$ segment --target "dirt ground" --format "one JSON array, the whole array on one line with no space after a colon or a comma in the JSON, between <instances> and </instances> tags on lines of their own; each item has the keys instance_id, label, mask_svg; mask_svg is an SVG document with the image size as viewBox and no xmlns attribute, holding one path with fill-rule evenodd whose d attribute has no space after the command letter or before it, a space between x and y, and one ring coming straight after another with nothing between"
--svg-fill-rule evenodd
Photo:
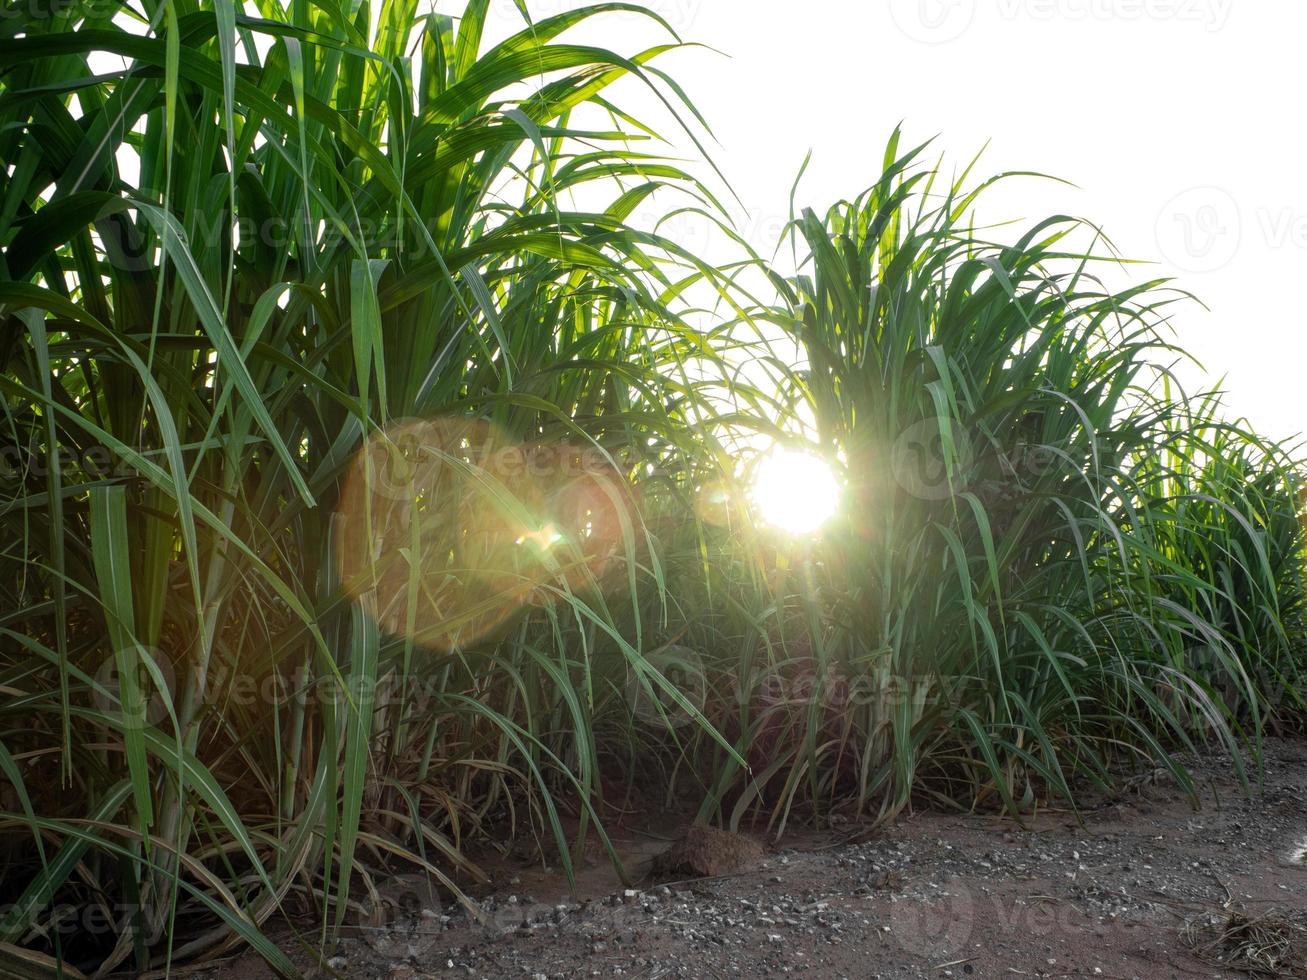
<instances>
[{"instance_id":1,"label":"dirt ground","mask_svg":"<svg viewBox=\"0 0 1307 980\"><path fill-rule=\"evenodd\" d=\"M1204 791L1199 812L1161 773L1137 781L1123 796L1082 810L1083 825L1069 812L1040 811L1029 831L999 817L917 812L862 842L847 834L789 838L730 876L623 888L599 854L581 870L575 894L558 873L527 867L497 867L495 885L482 895L480 923L457 906L435 902L416 882L400 879L385 886L390 922L375 928L355 928L318 976L412 980L428 977L522 978L591 977L763 977L787 974L837 978L1016 977L1186 978L1246 975L1197 960L1181 937L1186 922L1215 920L1237 909L1307 911L1307 742L1269 742L1263 790L1246 798L1223 761L1195 763ZM632 868L642 868L677 835L664 831L619 832L616 841ZM205 976L251 980L268 974L247 955Z\"/></svg>"}]
</instances>

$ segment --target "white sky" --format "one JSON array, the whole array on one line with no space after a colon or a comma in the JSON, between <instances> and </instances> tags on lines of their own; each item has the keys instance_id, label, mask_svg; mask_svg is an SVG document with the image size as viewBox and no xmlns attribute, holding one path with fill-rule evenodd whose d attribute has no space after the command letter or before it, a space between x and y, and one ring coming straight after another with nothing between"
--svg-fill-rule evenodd
<instances>
[{"instance_id":1,"label":"white sky","mask_svg":"<svg viewBox=\"0 0 1307 980\"><path fill-rule=\"evenodd\" d=\"M746 235L769 255L788 212L789 188L808 149L814 153L798 202L819 209L862 190L877 177L886 139L896 123L904 122L906 145L939 136L934 146L960 167L987 141L991 142L978 172L1034 170L1065 178L1078 187L1026 180L994 195L978 215L982 222L1070 213L1099 223L1126 257L1157 262L1128 272L1133 279L1172 274L1211 308L1179 306L1173 320L1179 342L1203 361L1212 385L1224 374L1229 411L1250 417L1266 434L1285 438L1307 429L1307 380L1302 373L1304 308L1296 290L1307 267L1307 130L1300 120L1306 4L1291 0L773 0L647 0L684 38L719 49L678 51L659 61L688 91L718 136L712 153L745 205L738 222ZM631 53L659 39L659 33L632 15L616 14L563 38ZM575 0L527 0L535 19L583 5ZM521 25L511 0L496 0L499 35ZM640 107L644 97L630 87L616 101Z\"/></svg>"}]
</instances>

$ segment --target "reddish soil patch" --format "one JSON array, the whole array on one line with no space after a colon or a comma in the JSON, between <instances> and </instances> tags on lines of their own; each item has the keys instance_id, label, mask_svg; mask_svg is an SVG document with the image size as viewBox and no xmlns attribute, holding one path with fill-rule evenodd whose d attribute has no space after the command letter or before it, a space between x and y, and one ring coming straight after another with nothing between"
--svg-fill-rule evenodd
<instances>
[{"instance_id":1,"label":"reddish soil patch","mask_svg":"<svg viewBox=\"0 0 1307 980\"><path fill-rule=\"evenodd\" d=\"M1067 811L1042 811L1026 830L1001 817L918 813L858 844L854 835L786 839L783 851L754 853L723 877L624 889L599 855L580 871L577 892L569 892L559 874L523 867L498 869L496 887L480 901L486 922L476 922L455 906L427 906L380 929L358 931L343 942L323 974L355 978L486 977L752 977L799 973L815 977L1021 977L1186 978L1222 976L1218 968L1191 957L1181 933L1197 917L1307 908L1307 743L1271 741L1262 790L1245 797L1222 760L1194 763L1204 791L1199 811L1159 775L1136 782L1126 797L1082 812L1083 824ZM632 867L644 868L670 841L628 831L618 842ZM250 978L267 974L247 956L211 976Z\"/></svg>"}]
</instances>

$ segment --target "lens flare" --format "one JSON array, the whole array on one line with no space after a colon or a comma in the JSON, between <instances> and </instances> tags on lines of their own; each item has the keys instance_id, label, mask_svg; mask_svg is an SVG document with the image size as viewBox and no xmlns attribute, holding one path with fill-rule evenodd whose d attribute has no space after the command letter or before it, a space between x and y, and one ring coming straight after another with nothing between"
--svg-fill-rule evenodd
<instances>
[{"instance_id":1,"label":"lens flare","mask_svg":"<svg viewBox=\"0 0 1307 980\"><path fill-rule=\"evenodd\" d=\"M496 635L516 615L547 604L558 594L601 585L622 564L625 534L636 499L633 491L602 454L567 443L519 443L480 419L402 420L369 438L346 473L334 528L338 567L343 587L366 606L386 634L411 636L422 647L440 651L463 649Z\"/></svg>"},{"instance_id":2,"label":"lens flare","mask_svg":"<svg viewBox=\"0 0 1307 980\"><path fill-rule=\"evenodd\" d=\"M759 516L768 524L795 535L810 534L820 529L837 512L842 496L841 485L829 463L813 454L780 448L776 448L760 459L754 474L752 499Z\"/></svg>"}]
</instances>

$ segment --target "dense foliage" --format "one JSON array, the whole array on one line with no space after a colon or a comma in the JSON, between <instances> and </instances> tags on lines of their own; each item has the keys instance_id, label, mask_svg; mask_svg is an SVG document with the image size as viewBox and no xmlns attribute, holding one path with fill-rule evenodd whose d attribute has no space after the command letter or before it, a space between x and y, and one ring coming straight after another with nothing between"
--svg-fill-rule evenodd
<instances>
[{"instance_id":1,"label":"dense foliage","mask_svg":"<svg viewBox=\"0 0 1307 980\"><path fill-rule=\"evenodd\" d=\"M531 23L501 42L486 37L488 0L470 0L456 18L412 5L147 0L140 8L75 1L13 9L0 24L0 429L0 802L5 836L0 953L98 968L161 967L252 943L280 973L294 968L262 932L281 915L320 923L319 946L371 901L377 875L420 869L453 895L481 874L468 854L514 831L546 841L563 866L635 792L672 795L731 825L850 815L891 818L912 796L1022 813L1149 759L1189 781L1173 750L1211 740L1255 761L1262 734L1303 718L1303 539L1295 465L1283 450L1224 420L1214 399L1185 399L1168 373L1158 282L1113 293L1077 222L1052 218L1009 245L987 241L967 223L978 188L941 179L894 138L877 184L858 200L795 216L790 231L807 261L788 278L754 255L715 269L637 222L641 209L726 221L710 190L650 147L659 135L608 99L623 78L656 91L681 143L695 143L703 121L654 59L680 40L630 55L567 42L566 31L594 17L651 13L613 2ZM752 432L808 443L843 472L846 506L824 535L795 541L757 524L746 502ZM744 381L744 357L773 372L773 384ZM776 351L789 340L805 352L802 369Z\"/></svg>"}]
</instances>

